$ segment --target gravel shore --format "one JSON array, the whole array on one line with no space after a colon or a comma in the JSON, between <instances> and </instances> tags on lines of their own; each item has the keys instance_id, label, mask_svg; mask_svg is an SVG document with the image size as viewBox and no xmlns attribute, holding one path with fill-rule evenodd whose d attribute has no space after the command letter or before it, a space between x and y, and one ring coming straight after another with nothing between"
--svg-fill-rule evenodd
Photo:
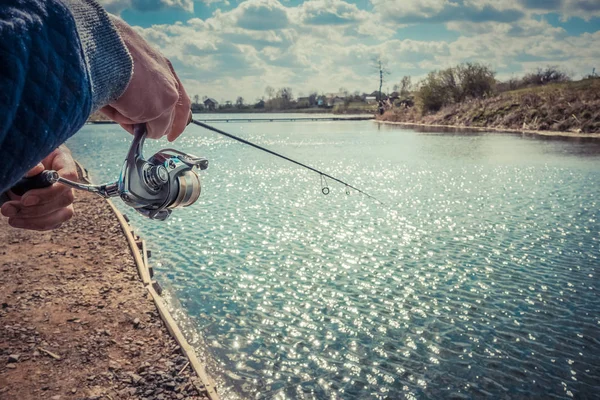
<instances>
[{"instance_id":1,"label":"gravel shore","mask_svg":"<svg viewBox=\"0 0 600 400\"><path fill-rule=\"evenodd\" d=\"M138 276L135 264L123 232L108 204L92 194L77 192L75 206L76 216L58 230L40 233L10 228L4 219L0 219L0 400L48 399L52 400L133 399L206 399L205 388L197 378L179 347L169 334Z\"/></svg>"}]
</instances>

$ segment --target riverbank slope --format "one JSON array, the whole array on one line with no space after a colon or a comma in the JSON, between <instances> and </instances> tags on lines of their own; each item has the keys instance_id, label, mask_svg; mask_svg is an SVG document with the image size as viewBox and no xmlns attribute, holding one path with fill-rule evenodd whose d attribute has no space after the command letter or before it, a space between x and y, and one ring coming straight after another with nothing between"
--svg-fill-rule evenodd
<instances>
[{"instance_id":1,"label":"riverbank slope","mask_svg":"<svg viewBox=\"0 0 600 400\"><path fill-rule=\"evenodd\" d=\"M568 132L576 134L600 133L600 79L586 79L579 81L545 85L501 93L490 98L470 100L465 102L444 107L436 113L422 114L418 107L405 108L401 107L386 111L383 115L377 117L377 121L430 125L460 127L491 128L503 130L562 132Z\"/></svg>"},{"instance_id":2,"label":"riverbank slope","mask_svg":"<svg viewBox=\"0 0 600 400\"><path fill-rule=\"evenodd\" d=\"M0 220L0 356L0 399L7 400L49 399L53 400L148 399L205 399L205 389L160 318L156 308L138 276L136 265L121 227L107 202L92 194L76 192L76 216L58 230L40 233L10 228L4 219Z\"/></svg>"}]
</instances>

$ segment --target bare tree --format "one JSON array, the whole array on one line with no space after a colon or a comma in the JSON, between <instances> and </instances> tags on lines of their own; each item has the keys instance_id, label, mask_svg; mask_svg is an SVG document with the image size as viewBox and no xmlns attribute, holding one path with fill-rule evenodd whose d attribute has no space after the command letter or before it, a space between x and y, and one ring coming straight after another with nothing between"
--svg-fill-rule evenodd
<instances>
[{"instance_id":1,"label":"bare tree","mask_svg":"<svg viewBox=\"0 0 600 400\"><path fill-rule=\"evenodd\" d=\"M238 108L242 108L244 104L244 100L243 97L239 96L238 96L236 100L236 107Z\"/></svg>"},{"instance_id":2,"label":"bare tree","mask_svg":"<svg viewBox=\"0 0 600 400\"><path fill-rule=\"evenodd\" d=\"M199 104L200 97L198 97L200 96L196 94L193 98L194 98L194 104Z\"/></svg>"},{"instance_id":3,"label":"bare tree","mask_svg":"<svg viewBox=\"0 0 600 400\"><path fill-rule=\"evenodd\" d=\"M550 83L566 82L571 80L569 74L566 72L561 70L556 66L548 66L545 68L538 68L536 72L530 73L524 76L522 80L524 84L529 85L535 86L540 85L544 85Z\"/></svg>"},{"instance_id":4,"label":"bare tree","mask_svg":"<svg viewBox=\"0 0 600 400\"><path fill-rule=\"evenodd\" d=\"M405 97L409 95L413 88L412 81L410 76L404 76L401 81L399 90L400 96L401 96Z\"/></svg>"},{"instance_id":5,"label":"bare tree","mask_svg":"<svg viewBox=\"0 0 600 400\"><path fill-rule=\"evenodd\" d=\"M384 80L384 76L391 75L387 66L387 62L385 62L381 56L377 56L372 59L372 65L373 69L377 71L379 78L379 91L378 100L382 100L382 87Z\"/></svg>"},{"instance_id":6,"label":"bare tree","mask_svg":"<svg viewBox=\"0 0 600 400\"><path fill-rule=\"evenodd\" d=\"M293 96L292 89L289 87L284 87L279 89L277 93L277 97L282 99L285 103L290 102L293 100Z\"/></svg>"},{"instance_id":7,"label":"bare tree","mask_svg":"<svg viewBox=\"0 0 600 400\"><path fill-rule=\"evenodd\" d=\"M272 99L275 93L275 91L273 87L269 86L268 85L265 89L265 94L267 97L267 99Z\"/></svg>"}]
</instances>

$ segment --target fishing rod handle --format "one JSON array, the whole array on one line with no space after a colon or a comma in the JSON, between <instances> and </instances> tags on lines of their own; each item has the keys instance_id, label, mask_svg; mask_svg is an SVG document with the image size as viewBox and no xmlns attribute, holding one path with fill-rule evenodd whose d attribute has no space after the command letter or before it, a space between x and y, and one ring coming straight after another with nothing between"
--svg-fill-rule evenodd
<instances>
[{"instance_id":1,"label":"fishing rod handle","mask_svg":"<svg viewBox=\"0 0 600 400\"><path fill-rule=\"evenodd\" d=\"M50 186L57 181L58 175L56 171L48 170L44 170L39 174L32 177L27 177L23 178L14 185L10 190L16 195L21 196L27 192L34 189L38 189L45 188Z\"/></svg>"}]
</instances>

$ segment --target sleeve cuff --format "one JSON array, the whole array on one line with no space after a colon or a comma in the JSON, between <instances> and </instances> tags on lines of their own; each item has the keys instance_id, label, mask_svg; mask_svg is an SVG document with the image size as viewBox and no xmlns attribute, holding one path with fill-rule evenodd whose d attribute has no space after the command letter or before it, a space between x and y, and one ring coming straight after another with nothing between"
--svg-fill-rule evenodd
<instances>
[{"instance_id":1,"label":"sleeve cuff","mask_svg":"<svg viewBox=\"0 0 600 400\"><path fill-rule=\"evenodd\" d=\"M116 100L123 94L129 83L133 70L133 62L131 56L117 30L113 24L108 13L94 0L62 0L72 13L75 22L86 62L92 90L92 112Z\"/></svg>"}]
</instances>

